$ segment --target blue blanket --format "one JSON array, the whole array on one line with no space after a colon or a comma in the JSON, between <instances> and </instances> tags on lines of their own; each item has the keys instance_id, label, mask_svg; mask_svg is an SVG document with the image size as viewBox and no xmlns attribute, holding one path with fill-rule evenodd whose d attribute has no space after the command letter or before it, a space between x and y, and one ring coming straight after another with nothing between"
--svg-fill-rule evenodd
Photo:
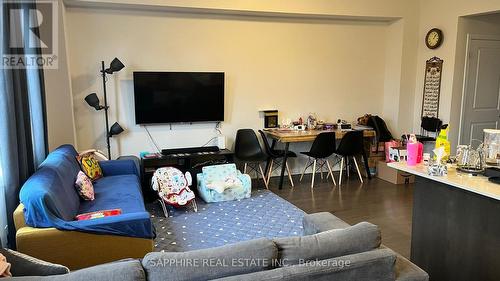
<instances>
[{"instance_id":1,"label":"blue blanket","mask_svg":"<svg viewBox=\"0 0 500 281\"><path fill-rule=\"evenodd\" d=\"M24 205L24 212L26 224L33 227L41 228L54 227L61 230L67 230L145 238L154 238L152 225L149 214L145 208L142 196L138 172L133 161L129 160L116 160L100 162L104 177L94 182L95 196L95 201L81 201L74 186L77 174L80 168L76 158L77 153L71 145L63 145L48 155L47 159L41 164L37 172L28 179L21 189L19 198ZM117 208L123 210L121 215L83 221L75 221L75 216L82 213Z\"/></svg>"}]
</instances>

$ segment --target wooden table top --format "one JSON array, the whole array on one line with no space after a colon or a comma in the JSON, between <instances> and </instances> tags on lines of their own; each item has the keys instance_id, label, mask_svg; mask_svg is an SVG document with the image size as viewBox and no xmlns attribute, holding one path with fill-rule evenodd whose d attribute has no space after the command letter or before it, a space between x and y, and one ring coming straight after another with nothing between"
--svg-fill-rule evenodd
<instances>
[{"instance_id":1,"label":"wooden table top","mask_svg":"<svg viewBox=\"0 0 500 281\"><path fill-rule=\"evenodd\" d=\"M308 130L300 131L296 130L280 129L264 129L264 132L270 137L276 140L284 143L289 142L306 142L313 141L319 133L328 132L335 132L336 139L341 139L347 131L335 130ZM363 130L364 137L375 137L375 130Z\"/></svg>"}]
</instances>

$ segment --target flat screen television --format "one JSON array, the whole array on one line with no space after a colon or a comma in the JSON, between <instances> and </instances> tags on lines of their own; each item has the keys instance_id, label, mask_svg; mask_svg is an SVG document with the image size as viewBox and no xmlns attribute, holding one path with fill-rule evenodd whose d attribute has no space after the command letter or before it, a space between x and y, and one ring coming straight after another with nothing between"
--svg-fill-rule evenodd
<instances>
[{"instance_id":1,"label":"flat screen television","mask_svg":"<svg viewBox=\"0 0 500 281\"><path fill-rule=\"evenodd\" d=\"M134 86L135 116L136 124L149 124L187 122L224 121L224 72L133 72Z\"/></svg>"}]
</instances>

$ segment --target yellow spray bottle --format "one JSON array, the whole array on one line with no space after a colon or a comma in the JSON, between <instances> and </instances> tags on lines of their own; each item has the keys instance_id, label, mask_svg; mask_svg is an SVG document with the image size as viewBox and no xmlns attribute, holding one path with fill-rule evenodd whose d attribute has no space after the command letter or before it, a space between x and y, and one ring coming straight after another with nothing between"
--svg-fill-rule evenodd
<instances>
[{"instance_id":1,"label":"yellow spray bottle","mask_svg":"<svg viewBox=\"0 0 500 281\"><path fill-rule=\"evenodd\" d=\"M441 127L441 128L440 132L436 139L435 148L444 147L445 154L442 159L444 160L442 161L447 161L449 157L451 150L450 143L448 140L448 136L449 126L450 125L446 124ZM434 156L435 160L436 156Z\"/></svg>"}]
</instances>

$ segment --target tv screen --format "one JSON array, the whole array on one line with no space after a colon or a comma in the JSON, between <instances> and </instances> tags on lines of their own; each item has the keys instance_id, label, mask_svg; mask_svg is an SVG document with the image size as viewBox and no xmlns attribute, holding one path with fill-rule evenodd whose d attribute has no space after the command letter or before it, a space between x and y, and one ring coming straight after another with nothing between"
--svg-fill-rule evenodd
<instances>
[{"instance_id":1,"label":"tv screen","mask_svg":"<svg viewBox=\"0 0 500 281\"><path fill-rule=\"evenodd\" d=\"M220 72L133 72L134 84L135 116L136 124L174 123L177 122L189 122L220 121L224 121L224 73Z\"/></svg>"}]
</instances>

